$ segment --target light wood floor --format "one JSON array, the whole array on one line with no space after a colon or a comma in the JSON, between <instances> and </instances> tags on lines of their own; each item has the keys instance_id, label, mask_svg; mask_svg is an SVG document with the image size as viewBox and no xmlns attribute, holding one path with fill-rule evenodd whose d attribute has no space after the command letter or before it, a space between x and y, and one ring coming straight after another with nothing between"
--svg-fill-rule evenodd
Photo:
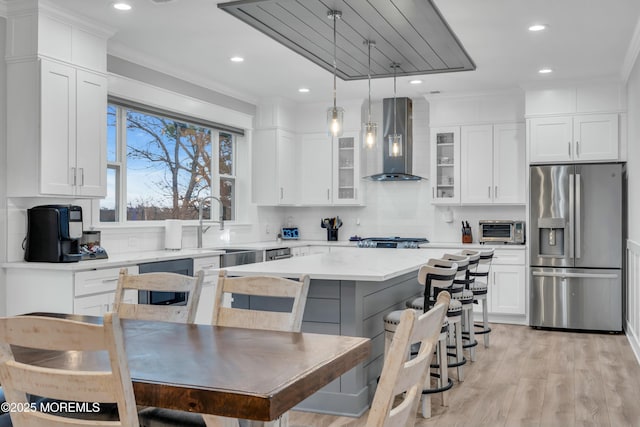
<instances>
[{"instance_id":1,"label":"light wood floor","mask_svg":"<svg viewBox=\"0 0 640 427\"><path fill-rule=\"evenodd\" d=\"M461 383L454 380L455 385L449 392L449 407L441 407L439 397L432 398L432 419L424 419L418 414L416 427L481 426L538 426L545 427L590 426L599 427L640 426L640 368L625 335L594 334L537 330L524 326L492 324L490 349L484 349L480 336L477 351L477 362L465 364L465 381ZM290 426L327 427L331 422L343 423L354 419L292 411L290 418ZM365 426L366 414L356 421L355 426ZM450 375L455 378L455 370L449 369Z\"/></svg>"}]
</instances>

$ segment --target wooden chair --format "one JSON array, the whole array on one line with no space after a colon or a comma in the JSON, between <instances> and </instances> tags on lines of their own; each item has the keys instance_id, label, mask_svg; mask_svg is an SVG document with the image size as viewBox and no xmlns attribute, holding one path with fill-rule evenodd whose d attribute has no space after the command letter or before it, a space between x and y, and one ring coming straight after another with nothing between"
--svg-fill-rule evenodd
<instances>
[{"instance_id":1,"label":"wooden chair","mask_svg":"<svg viewBox=\"0 0 640 427\"><path fill-rule=\"evenodd\" d=\"M417 311L412 309L404 310L390 346L389 353L386 357L380 378L367 420L366 427L408 427L414 425L422 390L429 377L429 366L441 329L450 299L449 292L444 291L439 294L435 304L428 312L421 314ZM416 358L407 359L411 346L416 343L420 343L420 348Z\"/></svg>"},{"instance_id":2,"label":"wooden chair","mask_svg":"<svg viewBox=\"0 0 640 427\"><path fill-rule=\"evenodd\" d=\"M212 325L293 332L300 332L302 324L302 319L306 302L310 279L308 275L303 275L297 281L278 277L262 276L236 277L230 278L226 277L226 270L220 270L216 289L212 319ZM141 424L145 427L158 427L174 425L185 427L238 427L239 420L211 415L203 415L196 418L187 420L177 411L158 408L154 408L140 412ZM223 306L225 293L256 296L279 297L293 299L291 311L282 312L242 309ZM264 425L272 427L286 427L288 423L288 412L279 419Z\"/></svg>"},{"instance_id":3,"label":"wooden chair","mask_svg":"<svg viewBox=\"0 0 640 427\"><path fill-rule=\"evenodd\" d=\"M110 426L139 427L135 400L125 352L122 330L116 313L107 313L104 317L104 325L91 324L69 320L35 316L24 316L0 319L0 379L8 402L18 405L29 405L28 394L72 402L99 402L116 404L119 421L100 421L88 415L85 420L82 413L59 414L34 411L12 412L11 419L15 427ZM110 371L87 371L39 367L15 360L10 346L19 346L56 351L93 352L104 351L108 353ZM72 360L83 360L79 355Z\"/></svg>"},{"instance_id":4,"label":"wooden chair","mask_svg":"<svg viewBox=\"0 0 640 427\"><path fill-rule=\"evenodd\" d=\"M122 318L145 320L164 321L180 323L194 323L204 276L204 271L197 272L195 277L186 276L181 274L164 272L160 273L146 273L134 275L129 275L126 268L120 270L115 297L114 310ZM158 305L125 303L124 298L125 290L143 290L165 292L188 292L187 305Z\"/></svg>"}]
</instances>

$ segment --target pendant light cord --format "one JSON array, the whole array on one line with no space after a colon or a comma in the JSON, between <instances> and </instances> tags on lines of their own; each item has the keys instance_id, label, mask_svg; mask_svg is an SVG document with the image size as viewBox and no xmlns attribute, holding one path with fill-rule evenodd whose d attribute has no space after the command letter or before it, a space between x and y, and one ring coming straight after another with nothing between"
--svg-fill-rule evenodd
<instances>
[{"instance_id":1,"label":"pendant light cord","mask_svg":"<svg viewBox=\"0 0 640 427\"><path fill-rule=\"evenodd\" d=\"M337 73L337 62L336 58L337 54L336 45L337 41L336 34L336 27L337 11L332 11L333 25L333 55L334 79L333 84L334 82L333 89L333 107L335 112L336 107L337 79L336 75Z\"/></svg>"},{"instance_id":2,"label":"pendant light cord","mask_svg":"<svg viewBox=\"0 0 640 427\"><path fill-rule=\"evenodd\" d=\"M368 122L370 125L371 121L371 45L372 41L367 41L368 49Z\"/></svg>"},{"instance_id":3,"label":"pendant light cord","mask_svg":"<svg viewBox=\"0 0 640 427\"><path fill-rule=\"evenodd\" d=\"M394 69L394 138L395 138L397 134L396 130L397 114L397 110L396 89L396 74L397 68L399 64L393 62L392 66Z\"/></svg>"}]
</instances>

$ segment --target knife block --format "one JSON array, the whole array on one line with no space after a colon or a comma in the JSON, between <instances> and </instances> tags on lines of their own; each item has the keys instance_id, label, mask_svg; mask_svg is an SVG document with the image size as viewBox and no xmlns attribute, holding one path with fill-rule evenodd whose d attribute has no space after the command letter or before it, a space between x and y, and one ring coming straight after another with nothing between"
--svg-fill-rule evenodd
<instances>
[{"instance_id":1,"label":"knife block","mask_svg":"<svg viewBox=\"0 0 640 427\"><path fill-rule=\"evenodd\" d=\"M473 243L473 239L471 233L470 235L470 231L469 234L463 234L462 237L462 243Z\"/></svg>"}]
</instances>

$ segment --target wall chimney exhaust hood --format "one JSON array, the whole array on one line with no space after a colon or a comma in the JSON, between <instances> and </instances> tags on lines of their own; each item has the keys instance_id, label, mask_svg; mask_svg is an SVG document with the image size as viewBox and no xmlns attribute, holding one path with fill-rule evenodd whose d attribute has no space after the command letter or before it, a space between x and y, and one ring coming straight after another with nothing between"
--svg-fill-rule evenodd
<instances>
[{"instance_id":1,"label":"wall chimney exhaust hood","mask_svg":"<svg viewBox=\"0 0 640 427\"><path fill-rule=\"evenodd\" d=\"M376 174L364 178L375 181L416 181L425 179L412 174L412 151L413 146L412 135L412 99L404 97L402 98L387 98L383 99L383 137L382 142L383 169L382 173ZM401 145L400 156L395 156L391 155L391 143L389 136L395 134L400 134ZM394 100L396 104L394 109Z\"/></svg>"},{"instance_id":2,"label":"wall chimney exhaust hood","mask_svg":"<svg viewBox=\"0 0 640 427\"><path fill-rule=\"evenodd\" d=\"M333 73L333 32L332 21L327 18L327 12L333 9L340 10L342 14L336 40L337 76L344 80L368 79L368 47L361 42L365 40L373 40L377 43L371 57L371 78L394 76L387 65L391 62L403 64L397 71L397 76L418 75L434 73L475 70L476 66L431 0L332 0L328 2L324 0L240 0L220 3L218 7L327 70Z\"/></svg>"}]
</instances>

